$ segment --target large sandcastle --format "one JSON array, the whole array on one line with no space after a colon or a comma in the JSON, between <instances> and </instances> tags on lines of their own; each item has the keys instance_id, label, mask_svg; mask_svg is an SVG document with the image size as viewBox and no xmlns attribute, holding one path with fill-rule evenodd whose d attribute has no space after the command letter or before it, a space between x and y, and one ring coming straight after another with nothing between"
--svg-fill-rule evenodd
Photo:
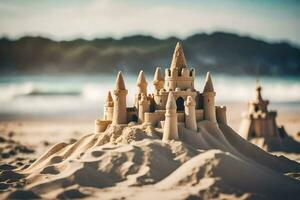
<instances>
[{"instance_id":1,"label":"large sandcastle","mask_svg":"<svg viewBox=\"0 0 300 200\"><path fill-rule=\"evenodd\" d=\"M197 123L203 120L207 120L216 123L226 123L226 106L215 106L215 99L216 93L214 89L210 73L208 72L206 78L203 91L201 92L194 87L195 75L195 69L188 67L181 44L178 42L175 48L172 61L170 67L165 70L164 79L161 73L161 69L157 68L155 72L153 81L154 91L152 94L148 94L147 88L148 84L143 71L140 72L137 81L137 92L135 96L133 107L127 107L126 98L128 91L125 86L125 82L121 72L118 73L114 95L114 99L109 91L104 108L104 114L103 119L99 119L95 121L96 128L96 132L102 132L106 130L109 125L125 125L131 122L135 122L140 124L145 123L149 123L155 127L161 127L164 129L163 140L173 139L178 140L178 126L183 126L191 130L198 131Z\"/></svg>"}]
</instances>

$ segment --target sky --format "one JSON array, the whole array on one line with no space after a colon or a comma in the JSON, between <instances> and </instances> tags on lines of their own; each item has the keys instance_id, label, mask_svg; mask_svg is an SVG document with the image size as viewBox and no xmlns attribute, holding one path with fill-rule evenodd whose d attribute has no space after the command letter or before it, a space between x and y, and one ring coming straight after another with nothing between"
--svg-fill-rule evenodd
<instances>
[{"instance_id":1,"label":"sky","mask_svg":"<svg viewBox=\"0 0 300 200\"><path fill-rule=\"evenodd\" d=\"M0 0L0 36L12 38L18 38L27 35L49 37L56 40L69 40L77 38L82 38L89 39L107 37L121 38L122 37L135 34L141 34L152 35L159 38L165 38L171 36L176 36L182 38L187 37L195 33L221 31L236 33L270 41L286 41L300 45L300 0L186 0L182 1L160 0L149 0L145 1L139 0Z\"/></svg>"}]
</instances>

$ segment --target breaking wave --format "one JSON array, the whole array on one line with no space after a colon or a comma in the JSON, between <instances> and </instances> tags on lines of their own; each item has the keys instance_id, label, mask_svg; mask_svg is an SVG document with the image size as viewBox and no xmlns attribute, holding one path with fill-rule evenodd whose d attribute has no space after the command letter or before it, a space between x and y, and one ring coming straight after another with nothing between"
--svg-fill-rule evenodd
<instances>
[{"instance_id":1,"label":"breaking wave","mask_svg":"<svg viewBox=\"0 0 300 200\"><path fill-rule=\"evenodd\" d=\"M63 113L68 112L72 114L73 112L84 113L100 113L103 108L103 102L108 91L113 89L115 84L115 76L102 76L56 77L41 76L37 77L27 76L29 77L0 77L0 114L12 114L30 114L34 112L45 113ZM255 77L241 77L221 75L213 75L214 86L217 93L216 100L218 103L229 102L241 102L245 103L254 97ZM293 103L300 104L300 80L296 77L273 77L271 78L261 78L261 83L263 87L263 97L270 100L273 103ZM136 88L136 76L125 76L126 86L128 90L128 94L127 99L128 105L132 105ZM202 91L205 78L203 74L195 79L195 86L197 90ZM149 92L152 92L152 76L147 76Z\"/></svg>"}]
</instances>

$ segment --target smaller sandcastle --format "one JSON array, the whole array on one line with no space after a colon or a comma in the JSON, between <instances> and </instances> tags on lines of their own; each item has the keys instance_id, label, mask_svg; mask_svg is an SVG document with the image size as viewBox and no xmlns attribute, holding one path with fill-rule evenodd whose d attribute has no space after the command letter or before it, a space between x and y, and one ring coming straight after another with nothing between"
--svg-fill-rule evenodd
<instances>
[{"instance_id":1,"label":"smaller sandcastle","mask_svg":"<svg viewBox=\"0 0 300 200\"><path fill-rule=\"evenodd\" d=\"M300 146L293 138L289 137L284 128L284 126L278 126L276 122L277 112L275 111L268 110L269 101L262 98L261 92L262 88L257 80L256 89L256 94L254 99L248 103L248 110L242 114L242 118L243 118L240 126L239 133L243 138L250 141L260 147L265 149L269 151L283 151L296 152L300 151Z\"/></svg>"},{"instance_id":2,"label":"smaller sandcastle","mask_svg":"<svg viewBox=\"0 0 300 200\"><path fill-rule=\"evenodd\" d=\"M173 54L173 58L170 67L165 70L164 76L161 75L161 68L156 68L153 81L154 92L149 94L147 89L148 85L143 71L140 71L137 81L137 92L134 99L134 105L128 108L126 102L126 97L128 93L122 73L118 72L115 88L112 95L109 91L107 97L104 107L104 117L95 121L95 133L104 132L110 125L128 126L128 123L141 124L150 124L154 127L159 127L163 129L163 140L178 140L178 126L182 126L196 132L198 131L197 123L204 120L210 121L216 124L221 123L227 123L225 106L215 106L215 99L216 93L214 90L212 79L210 73L207 73L204 88L202 92L196 90L194 86L195 76L195 69L188 67L181 44L177 43Z\"/></svg>"},{"instance_id":3,"label":"smaller sandcastle","mask_svg":"<svg viewBox=\"0 0 300 200\"><path fill-rule=\"evenodd\" d=\"M262 89L259 83L260 82L257 82L256 89L256 94L254 99L248 103L248 111L244 112L242 116L243 117L239 132L242 137L248 140L253 138L257 138L262 137L267 139L270 138L275 138L279 136L280 134L279 128L277 127L276 120L277 112L275 111L269 111L268 108L269 101L262 98L261 91Z\"/></svg>"}]
</instances>

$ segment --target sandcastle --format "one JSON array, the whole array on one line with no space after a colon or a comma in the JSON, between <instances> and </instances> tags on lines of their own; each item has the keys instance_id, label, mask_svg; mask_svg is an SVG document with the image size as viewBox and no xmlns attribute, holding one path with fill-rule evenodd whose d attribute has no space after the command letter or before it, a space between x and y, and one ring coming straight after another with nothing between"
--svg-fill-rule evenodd
<instances>
[{"instance_id":1,"label":"sandcastle","mask_svg":"<svg viewBox=\"0 0 300 200\"><path fill-rule=\"evenodd\" d=\"M150 124L155 127L159 127L163 128L163 140L178 139L178 126L183 126L188 129L195 131L198 129L197 124L199 121L206 120L216 123L227 123L226 116L226 106L215 106L215 99L216 93L214 90L212 79L210 73L207 73L204 88L202 93L194 88L195 75L195 69L188 67L181 44L178 42L175 48L172 61L170 67L165 70L164 79L161 73L161 69L158 67L155 72L153 81L154 91L151 95L147 90L148 85L143 71L140 71L137 81L137 92L135 96L133 107L127 107L126 98L128 91L126 88L122 73L118 73L116 82L116 86L113 92L113 98L111 92L108 92L107 98L104 107L104 114L103 119L97 119L95 122L95 132L97 133L105 131L109 125L128 125L128 123L133 122L141 124L146 123Z\"/></svg>"},{"instance_id":2,"label":"sandcastle","mask_svg":"<svg viewBox=\"0 0 300 200\"><path fill-rule=\"evenodd\" d=\"M276 123L276 119L277 113L276 111L269 111L268 108L269 101L262 98L261 92L262 88L260 85L259 81L257 81L256 88L256 94L254 99L248 103L248 110L242 114L242 118L243 117L240 128L239 132L241 136L245 139L249 140L255 138L263 138L268 139L273 138L284 137L285 134L284 127L278 127Z\"/></svg>"}]
</instances>

